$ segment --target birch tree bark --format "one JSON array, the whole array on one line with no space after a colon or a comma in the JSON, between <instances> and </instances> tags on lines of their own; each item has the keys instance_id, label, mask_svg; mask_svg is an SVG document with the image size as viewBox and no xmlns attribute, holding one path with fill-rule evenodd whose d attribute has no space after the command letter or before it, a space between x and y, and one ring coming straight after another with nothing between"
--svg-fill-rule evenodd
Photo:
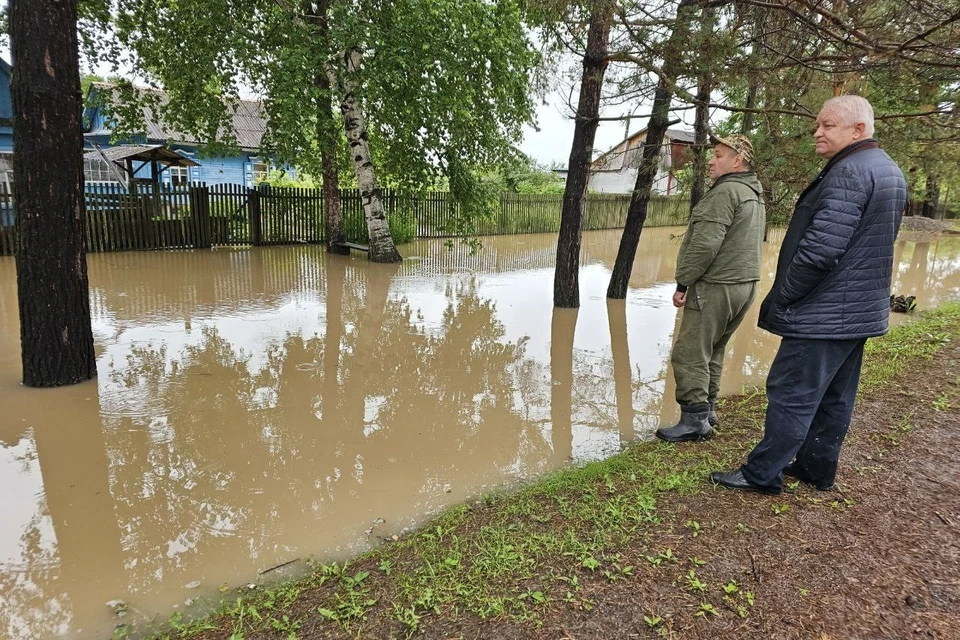
<instances>
[{"instance_id":1,"label":"birch tree bark","mask_svg":"<svg viewBox=\"0 0 960 640\"><path fill-rule=\"evenodd\" d=\"M369 236L369 259L374 262L387 263L401 262L402 258L392 239L381 197L381 191L370 153L365 121L355 91L355 87L351 77L360 64L361 56L359 50L353 49L344 54L345 71L341 76L342 94L341 109L344 119L345 132L362 200Z\"/></svg>"}]
</instances>

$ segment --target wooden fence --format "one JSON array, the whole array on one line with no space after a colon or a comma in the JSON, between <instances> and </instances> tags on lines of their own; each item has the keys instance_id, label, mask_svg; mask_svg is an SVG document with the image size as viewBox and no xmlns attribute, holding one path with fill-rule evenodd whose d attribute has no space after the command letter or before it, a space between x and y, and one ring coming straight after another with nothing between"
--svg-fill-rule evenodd
<instances>
[{"instance_id":1,"label":"wooden fence","mask_svg":"<svg viewBox=\"0 0 960 640\"><path fill-rule=\"evenodd\" d=\"M203 248L226 245L316 244L325 242L325 208L321 190L264 186L254 189L232 184L212 185L197 184L174 186L139 185L133 193L116 184L87 184L85 191L86 213L84 223L88 252L164 249ZM464 232L474 235L490 235L553 232L559 231L562 195L503 194L486 215L464 228L457 225L459 208L448 192L407 193L386 189L382 198L394 236L401 239L448 237ZM592 194L587 197L584 221L584 230L623 228L630 199L630 195ZM653 196L648 207L647 226L665 226L686 224L689 202L676 197ZM356 190L341 190L341 201L347 241L367 243L367 232L360 193ZM15 202L4 186L0 183L0 255L13 255L15 243Z\"/></svg>"}]
</instances>

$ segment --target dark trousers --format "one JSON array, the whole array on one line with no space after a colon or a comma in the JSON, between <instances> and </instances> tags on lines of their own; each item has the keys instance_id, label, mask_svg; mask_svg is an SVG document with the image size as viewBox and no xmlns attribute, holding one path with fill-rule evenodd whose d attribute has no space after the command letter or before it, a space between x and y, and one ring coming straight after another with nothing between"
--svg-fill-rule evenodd
<instances>
[{"instance_id":1,"label":"dark trousers","mask_svg":"<svg viewBox=\"0 0 960 640\"><path fill-rule=\"evenodd\" d=\"M796 458L796 465L805 477L820 486L833 485L842 444L850 424L859 380L865 339L839 340L816 340L784 338L769 371L766 385L768 402L763 439L750 454L742 470L745 478L753 484L780 489L783 485L782 469Z\"/></svg>"}]
</instances>

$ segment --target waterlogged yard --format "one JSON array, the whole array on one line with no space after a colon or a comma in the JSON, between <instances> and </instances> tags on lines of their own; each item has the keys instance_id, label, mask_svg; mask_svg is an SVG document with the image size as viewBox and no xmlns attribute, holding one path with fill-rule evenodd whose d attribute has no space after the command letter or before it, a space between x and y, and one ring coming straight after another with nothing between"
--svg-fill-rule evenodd
<instances>
[{"instance_id":1,"label":"waterlogged yard","mask_svg":"<svg viewBox=\"0 0 960 640\"><path fill-rule=\"evenodd\" d=\"M89 383L56 390L27 390L19 385L19 334L13 258L0 258L0 483L4 516L0 530L0 632L15 638L104 638L123 620L164 619L176 611L197 611L219 600L223 588L275 579L303 566L302 559L344 560L416 526L445 507L568 465L610 456L675 416L668 353L679 318L670 302L679 228L645 230L626 302L608 302L604 296L619 237L617 231L585 234L581 310L553 311L551 301L555 235L488 237L480 254L447 251L440 239L407 245L401 266L371 265L361 258L328 257L318 246L97 255L88 256L99 378ZM960 297L960 238L898 241L894 292L916 296L921 310ZM778 339L753 328L757 309L730 343L722 392L729 395L762 383ZM765 251L764 291L773 277L778 241L775 233Z\"/></svg>"}]
</instances>

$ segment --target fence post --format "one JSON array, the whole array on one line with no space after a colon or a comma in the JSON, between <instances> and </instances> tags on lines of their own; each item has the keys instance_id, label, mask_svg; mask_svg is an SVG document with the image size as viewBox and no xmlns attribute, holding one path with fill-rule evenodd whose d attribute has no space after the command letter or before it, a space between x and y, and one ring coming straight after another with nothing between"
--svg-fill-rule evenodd
<instances>
[{"instance_id":1,"label":"fence post","mask_svg":"<svg viewBox=\"0 0 960 640\"><path fill-rule=\"evenodd\" d=\"M260 193L255 189L248 189L248 196L249 223L251 244L258 247L262 242L261 227L261 220Z\"/></svg>"},{"instance_id":2,"label":"fence post","mask_svg":"<svg viewBox=\"0 0 960 640\"><path fill-rule=\"evenodd\" d=\"M211 240L209 198L209 192L206 186L191 186L189 190L190 208L193 225L196 230L196 235L194 243L195 248L211 248L212 244Z\"/></svg>"}]
</instances>

